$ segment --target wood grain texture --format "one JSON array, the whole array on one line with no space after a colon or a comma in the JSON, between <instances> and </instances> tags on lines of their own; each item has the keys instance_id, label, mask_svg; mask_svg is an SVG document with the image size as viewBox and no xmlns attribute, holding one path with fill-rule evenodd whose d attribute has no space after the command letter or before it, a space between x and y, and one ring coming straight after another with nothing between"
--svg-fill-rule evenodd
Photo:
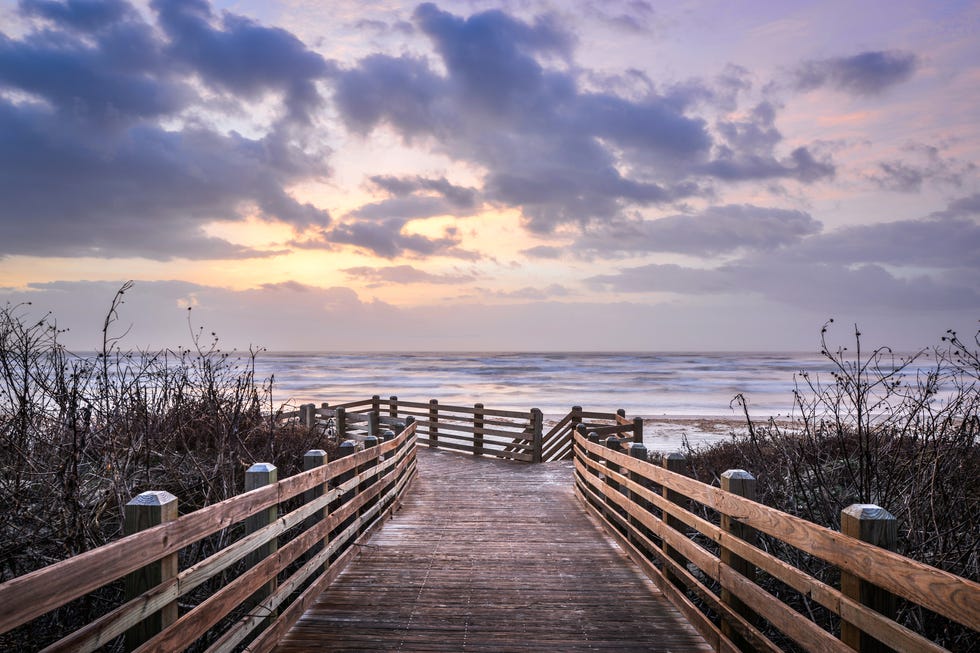
<instances>
[{"instance_id":1,"label":"wood grain texture","mask_svg":"<svg viewBox=\"0 0 980 653\"><path fill-rule=\"evenodd\" d=\"M569 462L528 467L486 458L463 457L454 453L420 449L418 453L419 476L401 511L366 544L360 558L345 571L274 649L282 653L317 650L487 651L518 650L582 651L587 650L706 651L710 648L653 585L585 515L573 495Z\"/></svg>"},{"instance_id":2,"label":"wood grain texture","mask_svg":"<svg viewBox=\"0 0 980 653\"><path fill-rule=\"evenodd\" d=\"M604 456L627 471L637 471L655 484L666 486L712 509L735 518L746 525L783 541L839 567L848 572L975 630L980 630L980 584L869 544L770 507L749 500L645 462L591 443L577 434L574 442L585 451Z\"/></svg>"}]
</instances>

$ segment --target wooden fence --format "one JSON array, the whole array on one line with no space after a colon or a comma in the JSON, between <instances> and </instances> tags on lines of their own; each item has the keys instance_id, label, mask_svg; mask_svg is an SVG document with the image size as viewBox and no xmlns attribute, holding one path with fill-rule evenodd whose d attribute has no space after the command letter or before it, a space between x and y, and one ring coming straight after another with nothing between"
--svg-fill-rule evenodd
<instances>
[{"instance_id":1,"label":"wooden fence","mask_svg":"<svg viewBox=\"0 0 980 653\"><path fill-rule=\"evenodd\" d=\"M804 651L872 651L933 652L946 650L893 620L897 599L908 601L977 631L980 627L980 585L881 548L895 535L895 519L875 505L850 506L842 516L844 535L753 501L755 480L742 469L724 473L721 488L706 485L683 475L685 460L680 454L663 456L660 467L648 461L644 445L580 428L574 438L575 491L585 505L718 651L779 651L788 640ZM832 586L766 551L759 535L780 542L840 569L840 588ZM779 582L835 616L838 632L832 632L762 588L762 581Z\"/></svg>"},{"instance_id":2,"label":"wooden fence","mask_svg":"<svg viewBox=\"0 0 980 653\"><path fill-rule=\"evenodd\" d=\"M341 441L348 438L361 439L370 435L377 436L382 428L403 428L406 423L415 422L419 444L477 455L484 455L522 462L536 463L572 459L572 434L582 423L598 433L627 436L642 443L642 418L627 420L622 409L616 413L589 412L576 405L545 432L543 413L537 408L521 411L486 408L481 402L470 407L441 404L435 398L425 403L400 400L395 395L385 400L376 395L369 399L331 405L325 402L318 407L313 404L302 405L299 410L283 414L282 418L297 418L306 426L333 429L334 437Z\"/></svg>"},{"instance_id":3,"label":"wooden fence","mask_svg":"<svg viewBox=\"0 0 980 653\"><path fill-rule=\"evenodd\" d=\"M246 474L246 493L182 516L177 517L177 499L166 492L144 492L126 506L126 531L139 530L122 539L0 584L0 633L7 632L108 585L125 583L126 600L93 622L48 646L44 651L95 651L124 637L126 650L167 653L191 646L213 652L236 650L268 651L357 552L357 544L388 515L415 475L415 427L411 424L398 435L386 433L383 442L369 437L362 449L350 441L341 447L341 457L326 463L324 451L309 451L304 458L305 471L277 482L274 465L254 464ZM207 538L231 533L238 534L206 558L177 562L184 549Z\"/></svg>"}]
</instances>

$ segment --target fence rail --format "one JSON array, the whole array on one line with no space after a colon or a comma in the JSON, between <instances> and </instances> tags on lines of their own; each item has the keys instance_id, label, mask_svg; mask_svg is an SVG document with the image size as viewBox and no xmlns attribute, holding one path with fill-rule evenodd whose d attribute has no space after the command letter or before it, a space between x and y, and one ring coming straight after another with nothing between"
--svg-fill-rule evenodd
<instances>
[{"instance_id":1,"label":"fence rail","mask_svg":"<svg viewBox=\"0 0 980 653\"><path fill-rule=\"evenodd\" d=\"M350 438L361 440L369 435L377 436L384 426L399 428L413 421L416 425L419 445L530 463L570 460L572 456L572 435L575 429L583 424L602 433L624 435L642 442L642 418L627 420L622 409L616 413L585 411L579 406L574 407L545 433L543 413L537 408L521 411L486 408L481 402L468 407L443 404L435 399L425 402L406 401L393 396L386 399L376 395L370 399L334 404L304 404L297 410L281 414L281 419L297 419L307 426L331 429L338 440Z\"/></svg>"},{"instance_id":2,"label":"fence rail","mask_svg":"<svg viewBox=\"0 0 980 653\"><path fill-rule=\"evenodd\" d=\"M331 429L342 442L340 457L325 464L322 451L308 452L303 472L277 482L271 465L256 465L246 474L246 493L178 518L175 498L165 493L143 493L127 507L127 531L137 531L121 540L0 584L0 635L114 583L126 585L126 599L94 621L50 644L45 651L93 651L124 638L128 651L173 651L192 645L206 651L268 651L355 554L358 542L388 514L414 477L416 444L527 463L572 459L575 491L582 503L718 651L780 651L788 641L801 650L937 652L945 649L895 620L897 599L911 603L980 632L980 585L887 550L895 535L894 518L875 506L854 505L843 512L840 533L755 502L755 478L741 469L723 473L721 489L686 477L683 456L670 454L653 464L643 443L643 419L574 407L546 430L541 410L515 411L375 397L331 406L307 404L280 418L296 419L312 429ZM773 551L790 548L839 570L839 583L822 580ZM796 592L803 602L833 614L829 627L766 590L776 582ZM191 545L222 535L210 554L178 564Z\"/></svg>"},{"instance_id":3,"label":"fence rail","mask_svg":"<svg viewBox=\"0 0 980 653\"><path fill-rule=\"evenodd\" d=\"M208 651L230 651L247 642L249 651L267 651L356 552L355 543L381 522L415 475L415 425L410 425L397 436L392 433L382 442L369 440L359 452L353 442L341 448L341 457L324 464L324 451L310 451L304 461L311 469L276 482L273 465L253 465L246 474L246 493L179 517L176 498L164 492L144 492L127 506L127 526L156 524L109 544L0 584L0 633L4 633L112 583L126 580L126 601L89 624L49 645L44 651L95 651L124 636L127 650L168 652L182 649L203 639ZM209 556L178 570L177 562L180 551L205 538L234 530L241 536ZM195 597L193 608L180 605L191 600L190 594L215 578L219 580L205 598Z\"/></svg>"},{"instance_id":4,"label":"fence rail","mask_svg":"<svg viewBox=\"0 0 980 653\"><path fill-rule=\"evenodd\" d=\"M754 495L752 475L740 470L727 471L722 480L730 491L701 483L676 472L678 459L665 456L661 467L650 463L644 445L611 437L601 440L597 432L575 434L575 483L577 496L718 651L783 650L768 636L774 629L806 651L898 650L902 652L947 650L895 621L893 594L975 630L980 630L980 585L882 548L768 507L738 493ZM762 533L841 569L842 588L832 587L756 545L755 533ZM777 580L839 617L840 633L830 632L766 591L756 581L757 575ZM847 508L842 522L853 521L860 529L880 535L888 528L879 520L888 514L874 506L860 505ZM718 521L706 519L705 514L718 514ZM720 617L720 624L708 616L710 612Z\"/></svg>"}]
</instances>

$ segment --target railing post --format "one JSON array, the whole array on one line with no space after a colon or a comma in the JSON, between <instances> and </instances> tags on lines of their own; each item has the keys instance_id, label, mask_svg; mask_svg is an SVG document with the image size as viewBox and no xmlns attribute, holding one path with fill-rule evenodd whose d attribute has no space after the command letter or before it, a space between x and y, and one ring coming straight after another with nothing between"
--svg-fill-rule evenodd
<instances>
[{"instance_id":1,"label":"railing post","mask_svg":"<svg viewBox=\"0 0 980 653\"><path fill-rule=\"evenodd\" d=\"M394 418L398 418L398 411L397 407L398 397L396 396L390 396L389 401L389 417Z\"/></svg>"},{"instance_id":2,"label":"railing post","mask_svg":"<svg viewBox=\"0 0 980 653\"><path fill-rule=\"evenodd\" d=\"M896 550L897 543L897 519L886 510L874 504L854 504L841 511L841 533L892 551ZM841 591L844 595L869 607L889 618L894 619L897 611L897 601L894 595L854 575L841 570ZM864 653L871 652L877 653L892 650L869 635L860 630L857 626L841 619L841 641L853 649Z\"/></svg>"},{"instance_id":3,"label":"railing post","mask_svg":"<svg viewBox=\"0 0 980 653\"><path fill-rule=\"evenodd\" d=\"M643 419L640 417L633 417L633 442L639 444L643 444Z\"/></svg>"},{"instance_id":4,"label":"railing post","mask_svg":"<svg viewBox=\"0 0 980 653\"><path fill-rule=\"evenodd\" d=\"M309 404L304 404L300 406L300 419L301 423L304 427L311 428L316 425L315 410L315 405L311 403Z\"/></svg>"},{"instance_id":5,"label":"railing post","mask_svg":"<svg viewBox=\"0 0 980 653\"><path fill-rule=\"evenodd\" d=\"M583 434L590 443L598 445L602 443L601 442L598 434L593 431L585 432L587 428L584 424L580 424L578 428L580 434ZM600 462L600 457L597 453L588 452L587 457L592 461L597 463ZM598 468L593 468L593 474L598 477L600 477L601 473Z\"/></svg>"},{"instance_id":6,"label":"railing post","mask_svg":"<svg viewBox=\"0 0 980 653\"><path fill-rule=\"evenodd\" d=\"M375 449L376 453L380 441L378 437L374 435L370 435L365 438L364 445L364 449ZM376 475L367 478L358 488L359 493L367 490L377 482ZM360 471L367 471L377 466L379 461L377 453L375 457L365 463L362 467ZM363 515L369 511L377 501L377 497L366 502L359 511L359 515ZM364 524L358 529L361 534L366 530L366 524Z\"/></svg>"},{"instance_id":7,"label":"railing post","mask_svg":"<svg viewBox=\"0 0 980 653\"><path fill-rule=\"evenodd\" d=\"M662 455L662 466L669 471L686 475L687 471L686 458L683 453L675 452ZM662 495L669 501L686 509L688 502L686 497L664 485L662 489ZM677 562L682 567L686 566L687 560L664 539L662 543L663 549L666 555ZM681 532L684 527L684 522L677 518L665 513L664 520L667 526ZM683 580L665 566L665 575L674 585L684 586Z\"/></svg>"},{"instance_id":8,"label":"railing post","mask_svg":"<svg viewBox=\"0 0 980 653\"><path fill-rule=\"evenodd\" d=\"M582 406L573 406L571 410L570 427L574 439L574 433L579 432L579 427L582 423ZM583 431L582 435L586 435Z\"/></svg>"},{"instance_id":9,"label":"railing post","mask_svg":"<svg viewBox=\"0 0 980 653\"><path fill-rule=\"evenodd\" d=\"M124 508L124 534L129 535L178 518L178 499L167 491L148 491L135 496ZM134 598L146 591L176 577L178 572L178 554L173 553L147 565L138 570L127 575L125 579L125 591L127 600ZM154 612L126 631L125 646L127 651L132 651L178 619L178 607L175 601Z\"/></svg>"},{"instance_id":10,"label":"railing post","mask_svg":"<svg viewBox=\"0 0 980 653\"><path fill-rule=\"evenodd\" d=\"M628 444L628 453L631 458L647 462L647 457L648 453L646 447L641 443L632 442ZM647 502L636 490L629 490L629 497L630 501L645 510L649 510ZM646 530L641 521L635 517L630 516L629 521L632 527L636 532L645 534ZM629 479L633 482L641 486L645 486L643 474L631 470L629 473ZM636 547L641 546L641 541L639 537L630 537Z\"/></svg>"},{"instance_id":11,"label":"railing post","mask_svg":"<svg viewBox=\"0 0 980 653\"><path fill-rule=\"evenodd\" d=\"M616 504L611 494L615 492L620 492L620 484L613 479L611 475L607 475L605 480L609 493L605 497L606 509L610 525L619 530L616 523L611 516L614 513L620 514L621 510ZM620 451L620 439L614 436L610 436L605 439L605 447L614 451ZM621 473L621 466L607 459L606 462L606 467L609 472Z\"/></svg>"},{"instance_id":12,"label":"railing post","mask_svg":"<svg viewBox=\"0 0 980 653\"><path fill-rule=\"evenodd\" d=\"M308 471L327 464L327 455L325 451L321 449L313 449L306 452L303 457L303 470ZM320 497L322 497L325 491L325 484L321 484L311 488L304 493L304 503L309 503ZM306 530L314 527L326 517L326 513L325 508L317 511L307 519ZM307 554L310 557L321 551L326 544L327 540L325 539L314 544L309 550ZM326 565L322 569L326 571Z\"/></svg>"},{"instance_id":13,"label":"railing post","mask_svg":"<svg viewBox=\"0 0 980 653\"><path fill-rule=\"evenodd\" d=\"M345 440L339 445L337 454L338 458L344 458L357 452L357 443L352 440ZM330 508L331 512L335 511L353 499L356 493L356 487L343 494L332 504ZM339 486L353 478L357 474L357 469L351 469L338 475L335 480L335 487ZM357 515L351 515L335 528L331 533L331 538L336 537L351 524ZM344 551L346 547L342 546L332 557L334 558Z\"/></svg>"},{"instance_id":14,"label":"railing post","mask_svg":"<svg viewBox=\"0 0 980 653\"><path fill-rule=\"evenodd\" d=\"M376 413L380 413L380 395L372 395L372 410Z\"/></svg>"},{"instance_id":15,"label":"railing post","mask_svg":"<svg viewBox=\"0 0 980 653\"><path fill-rule=\"evenodd\" d=\"M754 476L745 470L733 469L721 473L721 490L755 501L757 496L757 482ZM754 529L727 514L721 514L720 527L733 536L753 544L757 541L757 533ZM736 555L730 549L720 547L720 561L750 580L755 581L756 569L750 562ZM722 601L733 608L736 612L751 622L755 620L755 614L747 605L726 589L722 588L721 593ZM749 643L744 641L738 633L727 620L723 620L721 626L723 634L737 643L742 650L751 651L752 647Z\"/></svg>"},{"instance_id":16,"label":"railing post","mask_svg":"<svg viewBox=\"0 0 980 653\"><path fill-rule=\"evenodd\" d=\"M346 409L342 407L338 407L335 412L336 438L342 442L347 439L347 430Z\"/></svg>"},{"instance_id":17,"label":"railing post","mask_svg":"<svg viewBox=\"0 0 980 653\"><path fill-rule=\"evenodd\" d=\"M434 448L438 448L438 401L435 399L431 399L429 403L429 433L430 447Z\"/></svg>"},{"instance_id":18,"label":"railing post","mask_svg":"<svg viewBox=\"0 0 980 653\"><path fill-rule=\"evenodd\" d=\"M369 436L378 437L380 433L380 417L379 412L373 411L368 413L368 432Z\"/></svg>"},{"instance_id":19,"label":"railing post","mask_svg":"<svg viewBox=\"0 0 980 653\"><path fill-rule=\"evenodd\" d=\"M474 441L474 455L478 456L482 456L484 451L484 404L477 402L474 406L474 431L473 435Z\"/></svg>"},{"instance_id":20,"label":"railing post","mask_svg":"<svg viewBox=\"0 0 980 653\"><path fill-rule=\"evenodd\" d=\"M541 410L537 408L531 408L532 444L532 463L541 463L543 451L543 415Z\"/></svg>"},{"instance_id":21,"label":"railing post","mask_svg":"<svg viewBox=\"0 0 980 653\"><path fill-rule=\"evenodd\" d=\"M245 492L251 491L277 482L277 467L269 463L256 463L247 469L245 473ZM278 517L278 505L274 505L244 520L246 535L253 533L274 522ZM278 547L278 538L274 537L246 557L246 568L254 567L276 551ZM252 595L249 603L253 606L272 594L277 586L277 579L273 577Z\"/></svg>"}]
</instances>

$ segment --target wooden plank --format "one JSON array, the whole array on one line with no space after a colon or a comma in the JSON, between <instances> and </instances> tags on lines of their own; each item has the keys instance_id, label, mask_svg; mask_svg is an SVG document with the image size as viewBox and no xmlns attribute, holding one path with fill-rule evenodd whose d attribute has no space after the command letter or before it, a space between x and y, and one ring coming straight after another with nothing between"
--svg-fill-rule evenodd
<instances>
[{"instance_id":1,"label":"wooden plank","mask_svg":"<svg viewBox=\"0 0 980 653\"><path fill-rule=\"evenodd\" d=\"M603 454L627 470L636 471L655 483L665 485L716 511L727 514L750 526L785 542L970 628L980 631L980 584L869 544L780 511L745 499L614 451L593 445L577 434L576 441L584 450Z\"/></svg>"},{"instance_id":2,"label":"wooden plank","mask_svg":"<svg viewBox=\"0 0 980 653\"><path fill-rule=\"evenodd\" d=\"M530 420L530 411L523 411L505 410L484 408L483 413L488 416ZM473 415L475 411L472 406L458 406L444 405L440 403L439 408L440 420L444 411L448 413L460 413L469 415ZM428 410L430 405L426 402L412 402L400 400L398 402L399 410L406 408L411 408Z\"/></svg>"},{"instance_id":3,"label":"wooden plank","mask_svg":"<svg viewBox=\"0 0 980 653\"><path fill-rule=\"evenodd\" d=\"M330 463L279 482L235 497L50 566L0 585L0 632L35 618L156 559L176 552L181 548L276 504L332 477L337 470L349 469L372 458L372 451ZM134 616L156 607L162 596L169 596L169 588L161 588L160 593L152 589L52 646L85 648L108 637L118 629L118 624L132 625ZM213 559L199 563L178 576L181 596L241 556L280 532L279 526L273 525L249 538L230 552L219 552ZM414 427L410 427L394 440L385 443L373 451L387 453L414 441ZM300 519L313 508L306 506L294 514ZM287 516L282 523L288 526L293 522ZM59 592L50 591L57 585Z\"/></svg>"},{"instance_id":4,"label":"wooden plank","mask_svg":"<svg viewBox=\"0 0 980 653\"><path fill-rule=\"evenodd\" d=\"M717 597L686 569L671 558L666 556L658 546L643 535L636 539L644 543L644 550L640 551L630 540L619 532L599 509L585 497L589 496L593 501L601 501L594 491L595 486L583 476L576 485L576 494L582 505L607 533L625 549L630 557L670 600L709 643L715 651L727 651L734 653L739 650L707 616L691 600L683 591L667 578L665 574L652 563L650 556L654 557L676 577L682 578L685 584L715 611L727 616L730 611ZM757 651L780 652L779 648L769 640L750 623L741 621L742 627ZM736 620L739 615L733 615Z\"/></svg>"},{"instance_id":5,"label":"wooden plank","mask_svg":"<svg viewBox=\"0 0 980 653\"><path fill-rule=\"evenodd\" d=\"M297 537L241 575L231 581L200 604L182 616L172 625L137 649L137 653L165 653L182 650L191 644L232 610L250 596L270 578L275 576L350 515L354 514L372 498L377 495L389 479L398 474L396 470L389 473L384 482L377 483L360 494L312 528Z\"/></svg>"},{"instance_id":6,"label":"wooden plank","mask_svg":"<svg viewBox=\"0 0 980 653\"><path fill-rule=\"evenodd\" d=\"M440 440L444 433L454 432L461 433L475 433L475 427L471 425L464 425L446 421L444 423L442 414L440 410L439 419L437 423ZM498 436L507 439L513 439L515 436L530 435L526 430L526 425L514 425L514 430L506 430L487 428L483 428L484 435ZM415 422L421 428L427 428L432 424L426 419L420 419ZM530 440L530 436L526 439Z\"/></svg>"},{"instance_id":7,"label":"wooden plank","mask_svg":"<svg viewBox=\"0 0 980 653\"><path fill-rule=\"evenodd\" d=\"M483 447L482 452L485 456L523 462L531 462L531 454L526 452L516 451L508 451L501 449ZM445 441L440 438L438 442L438 448L442 448L457 451L471 453L475 450L474 446L461 445L454 442ZM428 446L432 444L432 440L422 437L417 440L420 445Z\"/></svg>"},{"instance_id":8,"label":"wooden plank","mask_svg":"<svg viewBox=\"0 0 980 653\"><path fill-rule=\"evenodd\" d=\"M525 466L482 457L464 457L440 450L420 449L417 454L420 473L412 492L405 497L401 511L372 537L359 557L332 584L276 647L279 652L357 650L493 651L548 650L574 652L592 650L709 651L707 644L610 540L603 537L579 507L570 483L571 463Z\"/></svg>"}]
</instances>

